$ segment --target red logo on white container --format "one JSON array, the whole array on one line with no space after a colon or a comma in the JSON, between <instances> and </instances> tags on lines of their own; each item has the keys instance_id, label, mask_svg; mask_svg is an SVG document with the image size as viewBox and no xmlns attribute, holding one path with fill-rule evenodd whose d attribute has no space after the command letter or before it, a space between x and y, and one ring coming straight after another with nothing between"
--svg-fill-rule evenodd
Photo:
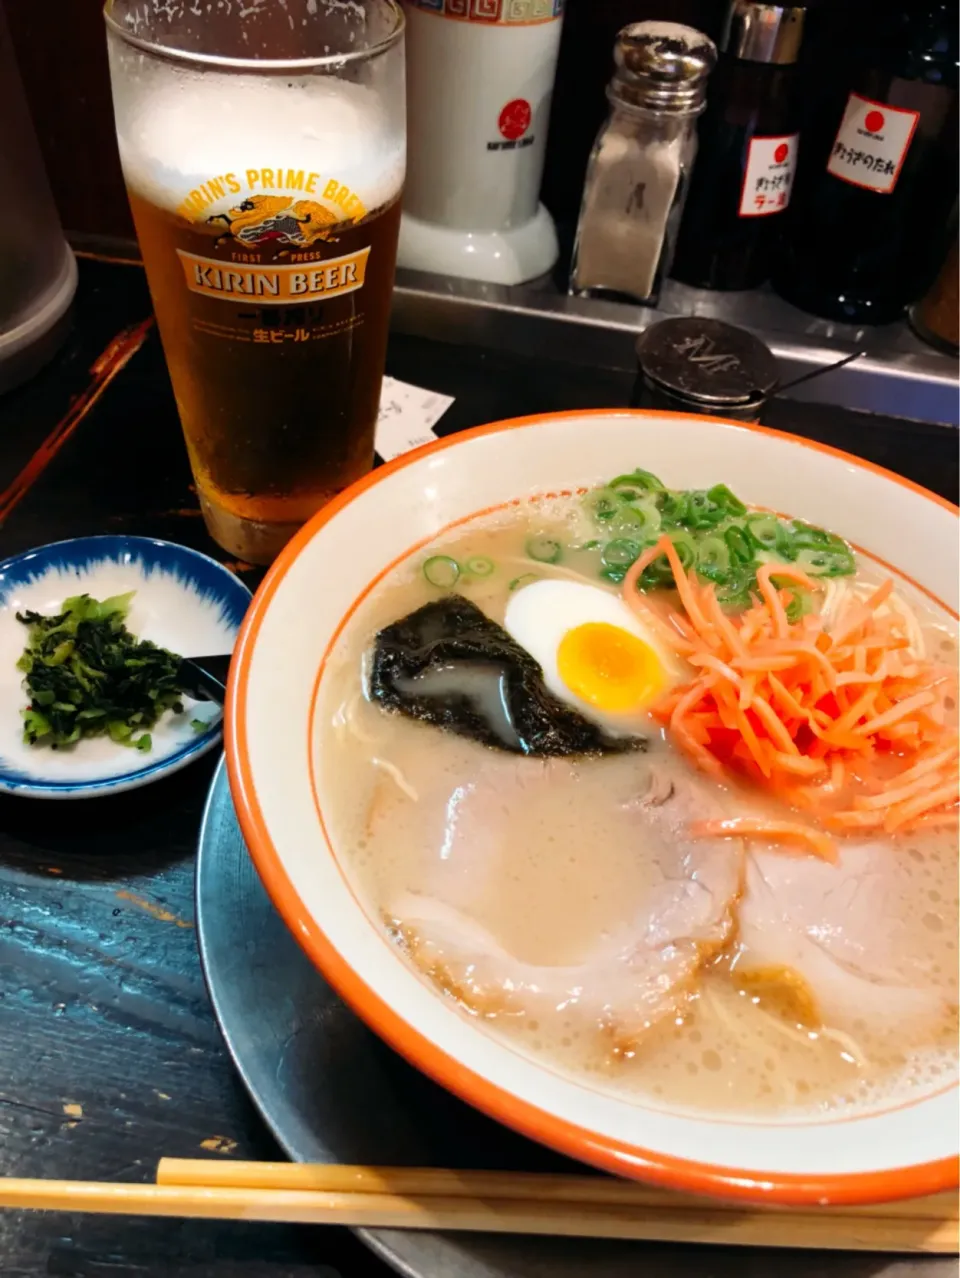
<instances>
[{"instance_id":1,"label":"red logo on white container","mask_svg":"<svg viewBox=\"0 0 960 1278\"><path fill-rule=\"evenodd\" d=\"M502 108L498 120L499 131L504 138L510 141L514 141L522 137L529 128L532 118L532 111L530 103L526 99L518 98L509 102Z\"/></svg>"}]
</instances>

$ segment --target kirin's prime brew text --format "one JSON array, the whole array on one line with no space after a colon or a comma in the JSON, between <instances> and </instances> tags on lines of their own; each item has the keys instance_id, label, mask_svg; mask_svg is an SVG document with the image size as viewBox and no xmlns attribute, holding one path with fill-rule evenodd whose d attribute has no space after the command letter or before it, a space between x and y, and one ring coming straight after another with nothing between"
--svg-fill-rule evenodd
<instances>
[{"instance_id":1,"label":"kirin's prime brew text","mask_svg":"<svg viewBox=\"0 0 960 1278\"><path fill-rule=\"evenodd\" d=\"M321 59L315 73L248 64L227 72L188 53L160 61L111 31L110 50L119 143L133 215L202 508L210 531L229 551L251 562L269 562L293 532L335 493L371 468L398 237L405 150L401 14L383 0L383 45L358 52L360 35L350 44L349 80ZM318 5L296 1L312 24L323 20Z\"/></svg>"}]
</instances>

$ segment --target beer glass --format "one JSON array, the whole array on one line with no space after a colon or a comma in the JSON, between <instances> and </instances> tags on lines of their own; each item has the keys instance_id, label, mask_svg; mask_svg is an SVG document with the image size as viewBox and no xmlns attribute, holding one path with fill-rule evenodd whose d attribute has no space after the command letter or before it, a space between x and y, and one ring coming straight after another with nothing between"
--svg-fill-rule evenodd
<instances>
[{"instance_id":1,"label":"beer glass","mask_svg":"<svg viewBox=\"0 0 960 1278\"><path fill-rule=\"evenodd\" d=\"M230 553L253 563L269 563L299 526L333 495L371 467L390 311L405 164L403 12L393 0L107 0L105 15L118 144L130 203L203 514L211 535Z\"/></svg>"}]
</instances>

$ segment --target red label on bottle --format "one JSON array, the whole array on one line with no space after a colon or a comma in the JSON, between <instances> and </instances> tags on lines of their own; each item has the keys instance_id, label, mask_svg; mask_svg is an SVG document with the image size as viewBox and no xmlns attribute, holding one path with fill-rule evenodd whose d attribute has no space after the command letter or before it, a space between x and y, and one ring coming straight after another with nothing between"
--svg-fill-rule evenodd
<instances>
[{"instance_id":1,"label":"red label on bottle","mask_svg":"<svg viewBox=\"0 0 960 1278\"><path fill-rule=\"evenodd\" d=\"M789 205L796 163L798 144L798 134L782 136L755 136L750 140L740 199L739 217L765 216L781 212Z\"/></svg>"},{"instance_id":2,"label":"red label on bottle","mask_svg":"<svg viewBox=\"0 0 960 1278\"><path fill-rule=\"evenodd\" d=\"M919 119L919 112L895 107L851 93L827 164L827 171L845 182L879 193L891 193L896 185Z\"/></svg>"}]
</instances>

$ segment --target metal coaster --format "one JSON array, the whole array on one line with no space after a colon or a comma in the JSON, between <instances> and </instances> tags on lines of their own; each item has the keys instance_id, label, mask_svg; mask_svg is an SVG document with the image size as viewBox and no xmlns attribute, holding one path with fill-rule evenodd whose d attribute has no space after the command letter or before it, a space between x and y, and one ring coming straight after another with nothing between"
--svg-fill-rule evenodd
<instances>
[{"instance_id":1,"label":"metal coaster","mask_svg":"<svg viewBox=\"0 0 960 1278\"><path fill-rule=\"evenodd\" d=\"M340 1001L296 944L269 901L243 845L222 761L213 781L201 828L197 872L197 926L201 958L214 1010L231 1055L254 1102L271 1131L292 1160L305 1161L527 1170L585 1170L518 1136L452 1097L394 1054ZM824 1253L393 1230L358 1230L358 1234L380 1257L408 1278L637 1278L770 1278L954 1278L956 1259Z\"/></svg>"}]
</instances>

